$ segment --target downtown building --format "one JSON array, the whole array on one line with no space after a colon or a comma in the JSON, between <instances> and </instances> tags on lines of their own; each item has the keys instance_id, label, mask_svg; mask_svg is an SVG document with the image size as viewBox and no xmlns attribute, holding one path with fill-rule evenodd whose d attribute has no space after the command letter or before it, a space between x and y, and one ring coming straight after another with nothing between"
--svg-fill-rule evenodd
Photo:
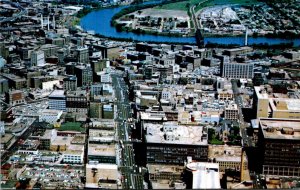
<instances>
[{"instance_id":1,"label":"downtown building","mask_svg":"<svg viewBox=\"0 0 300 190\"><path fill-rule=\"evenodd\" d=\"M179 125L175 122L165 122L164 124L160 124L144 123L144 129L146 132L145 136L146 140L147 154L147 163L150 164L182 165L186 162L188 156L190 156L193 160L206 162L208 158L208 150L207 133L205 128L201 126L189 126Z\"/></svg>"},{"instance_id":2,"label":"downtown building","mask_svg":"<svg viewBox=\"0 0 300 190\"><path fill-rule=\"evenodd\" d=\"M300 175L300 120L284 119L278 119L261 118L259 121L259 127L258 146L260 149L262 165L262 174L267 175L286 176L290 176L299 177Z\"/></svg>"},{"instance_id":3,"label":"downtown building","mask_svg":"<svg viewBox=\"0 0 300 190\"><path fill-rule=\"evenodd\" d=\"M67 112L72 112L83 113L87 114L88 112L88 103L89 99L87 94L86 91L82 90L83 91L68 91L66 94L66 108Z\"/></svg>"},{"instance_id":4,"label":"downtown building","mask_svg":"<svg viewBox=\"0 0 300 190\"><path fill-rule=\"evenodd\" d=\"M260 86L254 87L253 104L253 108L256 114L257 119L258 118L277 118L296 119L300 119L300 99L292 98L289 97L288 94L277 93L273 93L273 89L269 86L265 85L266 86Z\"/></svg>"},{"instance_id":5,"label":"downtown building","mask_svg":"<svg viewBox=\"0 0 300 190\"><path fill-rule=\"evenodd\" d=\"M230 62L229 57L225 56L221 59L220 70L221 76L225 78L231 78L238 79L243 78L248 79L252 79L254 75L254 64L250 62L240 63L234 62Z\"/></svg>"}]
</instances>

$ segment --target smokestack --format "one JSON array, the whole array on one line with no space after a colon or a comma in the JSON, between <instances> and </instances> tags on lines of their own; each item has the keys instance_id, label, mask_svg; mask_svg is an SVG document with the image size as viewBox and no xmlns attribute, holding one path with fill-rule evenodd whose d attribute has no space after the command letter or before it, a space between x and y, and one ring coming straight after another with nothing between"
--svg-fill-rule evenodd
<instances>
[{"instance_id":1,"label":"smokestack","mask_svg":"<svg viewBox=\"0 0 300 190\"><path fill-rule=\"evenodd\" d=\"M47 22L48 26L47 24L48 28L47 28L49 32L50 28L49 15L47 18Z\"/></svg>"},{"instance_id":2,"label":"smokestack","mask_svg":"<svg viewBox=\"0 0 300 190\"><path fill-rule=\"evenodd\" d=\"M43 15L41 15L41 29L43 29Z\"/></svg>"},{"instance_id":3,"label":"smokestack","mask_svg":"<svg viewBox=\"0 0 300 190\"><path fill-rule=\"evenodd\" d=\"M53 29L55 29L55 15L53 15Z\"/></svg>"},{"instance_id":4,"label":"smokestack","mask_svg":"<svg viewBox=\"0 0 300 190\"><path fill-rule=\"evenodd\" d=\"M248 28L246 28L245 37L245 46L249 45L248 44Z\"/></svg>"}]
</instances>

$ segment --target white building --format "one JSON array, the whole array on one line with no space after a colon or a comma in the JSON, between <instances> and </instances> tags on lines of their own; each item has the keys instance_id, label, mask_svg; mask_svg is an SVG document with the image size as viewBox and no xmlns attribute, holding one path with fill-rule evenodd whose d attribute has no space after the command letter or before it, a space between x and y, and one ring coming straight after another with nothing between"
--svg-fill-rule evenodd
<instances>
[{"instance_id":1,"label":"white building","mask_svg":"<svg viewBox=\"0 0 300 190\"><path fill-rule=\"evenodd\" d=\"M45 56L44 51L35 51L31 53L31 65L36 66L41 66L45 65Z\"/></svg>"},{"instance_id":2,"label":"white building","mask_svg":"<svg viewBox=\"0 0 300 190\"><path fill-rule=\"evenodd\" d=\"M63 162L68 163L81 164L83 163L84 153L84 145L70 145L67 150L63 153Z\"/></svg>"},{"instance_id":3,"label":"white building","mask_svg":"<svg viewBox=\"0 0 300 190\"><path fill-rule=\"evenodd\" d=\"M49 95L48 100L49 98L49 109L59 110L66 111L66 97L64 93L64 90L55 90Z\"/></svg>"},{"instance_id":4,"label":"white building","mask_svg":"<svg viewBox=\"0 0 300 190\"><path fill-rule=\"evenodd\" d=\"M54 124L59 119L60 119L61 116L63 112L62 110L55 110L45 109L41 111L39 115L39 122L45 121L46 122L51 123L49 124Z\"/></svg>"},{"instance_id":5,"label":"white building","mask_svg":"<svg viewBox=\"0 0 300 190\"><path fill-rule=\"evenodd\" d=\"M52 81L42 82L42 89L45 90L53 90L54 88L54 86L59 86L60 85L60 81L58 80L54 80Z\"/></svg>"},{"instance_id":6,"label":"white building","mask_svg":"<svg viewBox=\"0 0 300 190\"><path fill-rule=\"evenodd\" d=\"M252 79L254 75L254 71L253 73L254 68L254 64L250 63L238 63L225 62L221 63L221 71L222 77L239 79L241 78Z\"/></svg>"},{"instance_id":7,"label":"white building","mask_svg":"<svg viewBox=\"0 0 300 190\"><path fill-rule=\"evenodd\" d=\"M194 162L193 162L186 164L186 167L187 171L191 172L193 180L192 179L192 184L187 184L187 188L194 189L221 189L220 183L219 170L219 164L217 163Z\"/></svg>"},{"instance_id":8,"label":"white building","mask_svg":"<svg viewBox=\"0 0 300 190\"><path fill-rule=\"evenodd\" d=\"M161 98L166 100L170 100L171 99L171 95L172 95L170 91L163 90L162 93Z\"/></svg>"}]
</instances>

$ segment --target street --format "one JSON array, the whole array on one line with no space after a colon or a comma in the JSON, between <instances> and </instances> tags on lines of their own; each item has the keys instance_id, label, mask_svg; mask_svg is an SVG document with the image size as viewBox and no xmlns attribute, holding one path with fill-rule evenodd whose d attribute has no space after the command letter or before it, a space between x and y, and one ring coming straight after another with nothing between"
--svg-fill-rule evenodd
<instances>
[{"instance_id":1,"label":"street","mask_svg":"<svg viewBox=\"0 0 300 190\"><path fill-rule=\"evenodd\" d=\"M131 109L130 104L128 100L128 88L122 76L118 74L112 74L112 80L115 92L117 109L117 115L116 119L117 125L117 131L119 142L119 147L121 147L120 162L119 169L122 174L122 185L124 189L144 189L143 180L143 172L139 172L140 168L135 165L134 157L135 157L133 148L130 136L130 128L128 124L128 120Z\"/></svg>"},{"instance_id":2,"label":"street","mask_svg":"<svg viewBox=\"0 0 300 190\"><path fill-rule=\"evenodd\" d=\"M252 140L252 138L247 135L247 130L248 124L244 121L244 117L242 111L243 101L241 95L239 93L237 83L236 81L232 80L232 87L234 95L235 103L237 104L239 116L240 132L242 139L242 145L245 147L254 146Z\"/></svg>"}]
</instances>

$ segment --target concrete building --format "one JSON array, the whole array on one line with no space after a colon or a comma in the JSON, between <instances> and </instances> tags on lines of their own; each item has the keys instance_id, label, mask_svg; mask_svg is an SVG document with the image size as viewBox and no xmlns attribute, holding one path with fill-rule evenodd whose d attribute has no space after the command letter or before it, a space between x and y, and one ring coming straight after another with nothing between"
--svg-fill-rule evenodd
<instances>
[{"instance_id":1,"label":"concrete building","mask_svg":"<svg viewBox=\"0 0 300 190\"><path fill-rule=\"evenodd\" d=\"M80 91L68 91L66 94L66 108L67 112L76 112L83 113L87 114L88 112L88 95L86 91L82 90Z\"/></svg>"},{"instance_id":2,"label":"concrete building","mask_svg":"<svg viewBox=\"0 0 300 190\"><path fill-rule=\"evenodd\" d=\"M57 136L57 131L54 129L50 130L46 130L44 134L40 139L40 149L45 150L49 150L52 143Z\"/></svg>"},{"instance_id":3,"label":"concrete building","mask_svg":"<svg viewBox=\"0 0 300 190\"><path fill-rule=\"evenodd\" d=\"M237 121L239 118L238 108L236 104L230 104L232 105L228 105L225 109L224 113L224 117L226 120L230 120Z\"/></svg>"},{"instance_id":4,"label":"concrete building","mask_svg":"<svg viewBox=\"0 0 300 190\"><path fill-rule=\"evenodd\" d=\"M64 163L77 164L81 164L83 163L84 155L84 145L72 145L72 143L64 153L63 151L63 161Z\"/></svg>"},{"instance_id":5,"label":"concrete building","mask_svg":"<svg viewBox=\"0 0 300 190\"><path fill-rule=\"evenodd\" d=\"M98 102L90 102L89 113L89 117L92 118L102 118L102 113L103 107L102 103Z\"/></svg>"},{"instance_id":6,"label":"concrete building","mask_svg":"<svg viewBox=\"0 0 300 190\"><path fill-rule=\"evenodd\" d=\"M221 100L233 100L234 96L233 91L232 89L227 89L223 88L225 89L218 89L217 91L218 99Z\"/></svg>"},{"instance_id":7,"label":"concrete building","mask_svg":"<svg viewBox=\"0 0 300 190\"><path fill-rule=\"evenodd\" d=\"M175 182L180 183L182 178L182 173L184 170L184 166L170 165L163 165L147 164L147 166L149 173L149 179L151 183L152 188L155 189L168 189L171 187L172 187L176 186Z\"/></svg>"},{"instance_id":8,"label":"concrete building","mask_svg":"<svg viewBox=\"0 0 300 190\"><path fill-rule=\"evenodd\" d=\"M90 66L85 66L79 65L81 66L77 66L74 68L74 72L77 78L77 86L79 87L86 86L92 83L93 81L93 75L92 70Z\"/></svg>"},{"instance_id":9,"label":"concrete building","mask_svg":"<svg viewBox=\"0 0 300 190\"><path fill-rule=\"evenodd\" d=\"M5 94L5 99L6 103L7 103L13 106L20 104L24 104L25 102L25 96L23 91L17 90L14 90L10 91L6 93Z\"/></svg>"},{"instance_id":10,"label":"concrete building","mask_svg":"<svg viewBox=\"0 0 300 190\"><path fill-rule=\"evenodd\" d=\"M237 146L219 145L209 145L209 151L208 156L209 160L213 161L219 164L219 168L220 172L225 172L226 169L230 169L238 171L242 171L241 168L244 171L248 170L248 160L245 154L242 153L242 147Z\"/></svg>"},{"instance_id":11,"label":"concrete building","mask_svg":"<svg viewBox=\"0 0 300 190\"><path fill-rule=\"evenodd\" d=\"M65 78L64 77L63 82L64 90L69 91L75 91L77 88L77 77L75 76L69 76Z\"/></svg>"},{"instance_id":12,"label":"concrete building","mask_svg":"<svg viewBox=\"0 0 300 190\"><path fill-rule=\"evenodd\" d=\"M3 94L9 91L9 87L8 80L3 78L0 78L0 94Z\"/></svg>"},{"instance_id":13,"label":"concrete building","mask_svg":"<svg viewBox=\"0 0 300 190\"><path fill-rule=\"evenodd\" d=\"M248 79L252 79L254 74L253 69L254 71L254 64L252 63L241 63L227 62L221 61L220 68L221 66L220 70L222 77L237 79L244 78Z\"/></svg>"},{"instance_id":14,"label":"concrete building","mask_svg":"<svg viewBox=\"0 0 300 190\"><path fill-rule=\"evenodd\" d=\"M286 95L277 93L273 93L271 88L267 86L257 86L259 87L254 87L253 106L257 118L279 118L296 119L300 119L300 99L292 99L290 98Z\"/></svg>"},{"instance_id":15,"label":"concrete building","mask_svg":"<svg viewBox=\"0 0 300 190\"><path fill-rule=\"evenodd\" d=\"M52 80L43 82L42 83L41 87L42 85L42 90L54 90L56 86L57 87L60 86L60 80Z\"/></svg>"},{"instance_id":16,"label":"concrete building","mask_svg":"<svg viewBox=\"0 0 300 190\"><path fill-rule=\"evenodd\" d=\"M27 80L24 78L22 78L13 74L5 74L3 73L2 75L4 78L8 80L8 84L10 89L20 90L20 89L28 87L27 86Z\"/></svg>"},{"instance_id":17,"label":"concrete building","mask_svg":"<svg viewBox=\"0 0 300 190\"><path fill-rule=\"evenodd\" d=\"M76 51L77 53L77 62L82 63L88 64L89 62L89 52L88 47L79 47L79 49L78 47Z\"/></svg>"},{"instance_id":18,"label":"concrete building","mask_svg":"<svg viewBox=\"0 0 300 190\"><path fill-rule=\"evenodd\" d=\"M219 170L219 164L217 163L197 162L191 162L186 165L186 170L187 180L186 185L187 183L187 189L221 189L220 183Z\"/></svg>"},{"instance_id":19,"label":"concrete building","mask_svg":"<svg viewBox=\"0 0 300 190\"><path fill-rule=\"evenodd\" d=\"M104 189L121 189L121 184L118 180L119 176L118 167L118 165L114 164L100 164L88 163L90 164L86 164L86 179L85 188L95 188L99 189L103 188Z\"/></svg>"},{"instance_id":20,"label":"concrete building","mask_svg":"<svg viewBox=\"0 0 300 190\"><path fill-rule=\"evenodd\" d=\"M48 123L53 124L57 122L57 120L59 120L63 112L64 111L59 110L55 110L45 109L46 110L42 110L39 114L39 122L43 122L43 121Z\"/></svg>"},{"instance_id":21,"label":"concrete building","mask_svg":"<svg viewBox=\"0 0 300 190\"><path fill-rule=\"evenodd\" d=\"M31 53L31 65L34 66L41 66L45 65L45 56L44 52L40 50L41 51L35 51Z\"/></svg>"},{"instance_id":22,"label":"concrete building","mask_svg":"<svg viewBox=\"0 0 300 190\"><path fill-rule=\"evenodd\" d=\"M207 141L207 133L205 128L201 126L181 126L174 122L166 122L162 125L160 124L144 123L144 128L146 132L145 136L147 145L147 163L154 164L169 164L180 165L184 163L187 156L191 156L193 160L200 161L207 161L208 148Z\"/></svg>"},{"instance_id":23,"label":"concrete building","mask_svg":"<svg viewBox=\"0 0 300 190\"><path fill-rule=\"evenodd\" d=\"M66 111L66 98L64 90L55 90L49 95L48 100L49 98L49 109L59 110Z\"/></svg>"},{"instance_id":24,"label":"concrete building","mask_svg":"<svg viewBox=\"0 0 300 190\"><path fill-rule=\"evenodd\" d=\"M104 142L101 143L103 144L93 144L89 143L88 150L88 158L89 162L93 161L94 162L101 163L105 163L116 164L116 153L115 148L116 148L114 144L104 144Z\"/></svg>"},{"instance_id":25,"label":"concrete building","mask_svg":"<svg viewBox=\"0 0 300 190\"><path fill-rule=\"evenodd\" d=\"M223 54L228 56L231 57L236 57L238 55L249 53L253 51L253 48L251 47L246 46L244 47L235 48L231 49L228 49L223 52Z\"/></svg>"},{"instance_id":26,"label":"concrete building","mask_svg":"<svg viewBox=\"0 0 300 190\"><path fill-rule=\"evenodd\" d=\"M262 174L267 175L290 176L300 176L300 162L299 164L300 156L299 150L300 144L300 120L282 119L275 119L261 118L259 122L258 147L260 148L262 164Z\"/></svg>"}]
</instances>

